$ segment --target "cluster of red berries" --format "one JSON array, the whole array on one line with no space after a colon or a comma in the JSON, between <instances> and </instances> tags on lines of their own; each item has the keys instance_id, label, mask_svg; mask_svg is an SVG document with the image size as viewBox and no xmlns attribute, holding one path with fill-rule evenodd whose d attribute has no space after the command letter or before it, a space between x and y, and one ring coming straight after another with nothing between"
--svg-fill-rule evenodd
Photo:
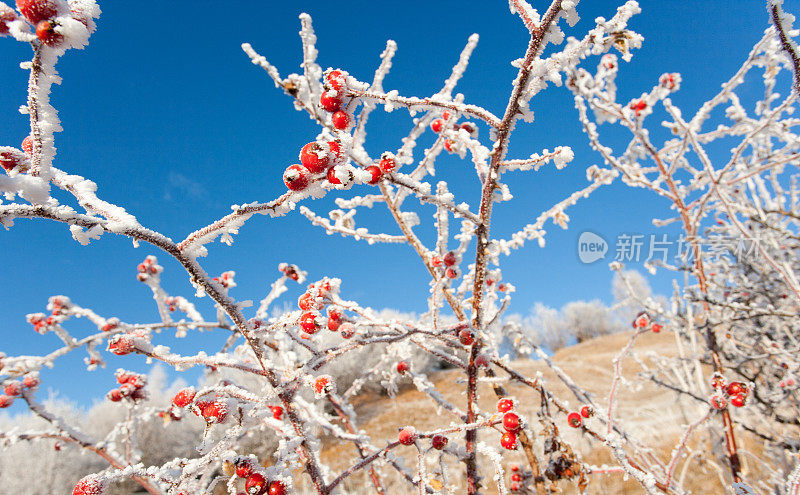
<instances>
[{"instance_id":1,"label":"cluster of red berries","mask_svg":"<svg viewBox=\"0 0 800 495\"><path fill-rule=\"evenodd\" d=\"M327 278L309 286L307 291L298 298L298 306L303 312L298 320L298 324L301 330L305 333L304 337L315 334L316 332L325 327L334 332L338 331L343 325L344 321L342 312L338 308L332 307L327 310L327 319L321 315L320 310L324 309L331 294L335 289Z\"/></svg>"},{"instance_id":2,"label":"cluster of red berries","mask_svg":"<svg viewBox=\"0 0 800 495\"><path fill-rule=\"evenodd\" d=\"M230 405L228 399L221 396L197 398L196 390L192 387L181 389L172 399L172 406L179 408L188 408L196 415L203 418L209 425L222 423L227 419Z\"/></svg>"},{"instance_id":3,"label":"cluster of red berries","mask_svg":"<svg viewBox=\"0 0 800 495\"><path fill-rule=\"evenodd\" d=\"M518 464L514 463L509 466L511 472L509 488L512 492L519 493L524 491L532 478L532 472L528 471L522 470Z\"/></svg>"},{"instance_id":4,"label":"cluster of red berries","mask_svg":"<svg viewBox=\"0 0 800 495\"><path fill-rule=\"evenodd\" d=\"M638 99L630 103L629 108L634 111L636 117L640 117L643 111L648 108L647 102L643 99Z\"/></svg>"},{"instance_id":5,"label":"cluster of red berries","mask_svg":"<svg viewBox=\"0 0 800 495\"><path fill-rule=\"evenodd\" d=\"M295 281L299 281L300 275L300 270L296 265L284 263L280 263L278 268L284 275L286 277Z\"/></svg>"},{"instance_id":6,"label":"cluster of red berries","mask_svg":"<svg viewBox=\"0 0 800 495\"><path fill-rule=\"evenodd\" d=\"M54 296L49 299L47 308L52 313L48 316L43 313L36 313L27 315L26 320L33 325L34 329L37 333L44 334L53 326L64 320L72 306L69 298L65 296Z\"/></svg>"},{"instance_id":7,"label":"cluster of red berries","mask_svg":"<svg viewBox=\"0 0 800 495\"><path fill-rule=\"evenodd\" d=\"M735 381L728 382L726 378L719 373L714 373L711 382L713 388L715 392L709 399L709 403L711 407L717 410L722 410L727 408L728 404L738 408L745 405L750 392L749 386L743 382Z\"/></svg>"},{"instance_id":8,"label":"cluster of red berries","mask_svg":"<svg viewBox=\"0 0 800 495\"><path fill-rule=\"evenodd\" d=\"M332 114L331 119L334 127L339 130L345 130L351 125L352 117L346 110L347 105L344 104L344 95L347 85L347 75L339 69L328 70L325 75L325 81L319 104L324 110Z\"/></svg>"},{"instance_id":9,"label":"cluster of red berries","mask_svg":"<svg viewBox=\"0 0 800 495\"><path fill-rule=\"evenodd\" d=\"M20 396L25 389L34 389L41 383L37 374L30 374L23 377L22 381L15 380L5 383L3 390L4 394L0 395L0 409L9 407L12 405L15 398Z\"/></svg>"},{"instance_id":10,"label":"cluster of red berries","mask_svg":"<svg viewBox=\"0 0 800 495\"><path fill-rule=\"evenodd\" d=\"M237 477L245 480L244 493L239 495L284 495L287 493L285 484L278 480L269 481L264 471L252 457L239 457L233 463L233 471Z\"/></svg>"},{"instance_id":11,"label":"cluster of red berries","mask_svg":"<svg viewBox=\"0 0 800 495\"><path fill-rule=\"evenodd\" d=\"M675 89L678 81L678 74L672 73L665 73L660 77L659 81L659 85L671 91Z\"/></svg>"},{"instance_id":12,"label":"cluster of red berries","mask_svg":"<svg viewBox=\"0 0 800 495\"><path fill-rule=\"evenodd\" d=\"M789 376L789 377L784 379L779 382L779 386L782 388L793 387L796 385L796 381L793 377Z\"/></svg>"},{"instance_id":13,"label":"cluster of red berries","mask_svg":"<svg viewBox=\"0 0 800 495\"><path fill-rule=\"evenodd\" d=\"M62 29L62 25L70 18L81 23L90 33L94 28L91 14L83 10L78 2L66 2L62 0L16 0L16 6L27 21L34 26L37 38L49 46L59 46L64 42L65 34ZM17 19L16 13L4 4L0 4L0 34L9 32L7 23Z\"/></svg>"},{"instance_id":14,"label":"cluster of red berries","mask_svg":"<svg viewBox=\"0 0 800 495\"><path fill-rule=\"evenodd\" d=\"M460 271L457 265L460 263L461 259L460 255L453 251L449 251L444 256L434 255L431 258L431 263L433 267L441 269L442 267L444 270L444 276L449 279L457 279L460 275Z\"/></svg>"},{"instance_id":15,"label":"cluster of red berries","mask_svg":"<svg viewBox=\"0 0 800 495\"><path fill-rule=\"evenodd\" d=\"M659 333L663 328L661 324L655 323L647 312L643 311L638 313L632 323L632 327L635 329L645 329L649 328L651 330L655 333Z\"/></svg>"},{"instance_id":16,"label":"cluster of red berries","mask_svg":"<svg viewBox=\"0 0 800 495\"><path fill-rule=\"evenodd\" d=\"M283 174L284 183L289 190L296 191L301 191L307 188L313 178L324 174L331 184L347 186L353 181L352 173L346 171L347 175L343 177L342 173L337 174L336 167L342 160L343 155L341 142L336 140L325 142L314 142L306 144L300 151L300 164L295 164L288 167Z\"/></svg>"},{"instance_id":17,"label":"cluster of red berries","mask_svg":"<svg viewBox=\"0 0 800 495\"><path fill-rule=\"evenodd\" d=\"M501 437L500 443L503 448L510 450L516 450L517 446L517 434L523 426L523 422L519 415L514 411L515 407L515 400L509 397L504 397L499 400L497 404L497 411L503 414L502 424L505 431Z\"/></svg>"},{"instance_id":18,"label":"cluster of red berries","mask_svg":"<svg viewBox=\"0 0 800 495\"><path fill-rule=\"evenodd\" d=\"M445 139L444 146L449 153L458 153L456 137L458 137L457 130L464 130L472 137L477 137L477 127L472 122L464 122L459 125L456 121L458 119L451 119L451 115L449 111L444 111L441 118L437 118L433 120L430 127L435 133L440 134L449 130L456 131L456 132L447 135L450 136Z\"/></svg>"},{"instance_id":19,"label":"cluster of red berries","mask_svg":"<svg viewBox=\"0 0 800 495\"><path fill-rule=\"evenodd\" d=\"M145 258L145 260L137 266L137 280L144 282L148 281L150 277L160 274L163 270L163 267L157 264L157 257L150 255Z\"/></svg>"},{"instance_id":20,"label":"cluster of red berries","mask_svg":"<svg viewBox=\"0 0 800 495\"><path fill-rule=\"evenodd\" d=\"M107 397L111 402L119 402L123 399L127 399L135 402L136 401L146 399L147 395L144 389L147 383L147 378L145 375L123 370L124 369L118 369L115 374L116 379L120 386L108 392Z\"/></svg>"},{"instance_id":21,"label":"cluster of red berries","mask_svg":"<svg viewBox=\"0 0 800 495\"><path fill-rule=\"evenodd\" d=\"M574 428L579 428L582 424L584 419L590 418L594 415L594 411L593 407L588 405L584 405L579 412L570 412L567 416L567 421L569 425Z\"/></svg>"}]
</instances>

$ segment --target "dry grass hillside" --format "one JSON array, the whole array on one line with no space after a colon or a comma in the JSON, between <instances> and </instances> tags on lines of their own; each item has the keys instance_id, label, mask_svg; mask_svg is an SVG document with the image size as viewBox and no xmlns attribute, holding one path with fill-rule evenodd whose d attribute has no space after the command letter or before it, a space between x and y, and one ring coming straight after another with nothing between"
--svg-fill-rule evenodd
<instances>
[{"instance_id":1,"label":"dry grass hillside","mask_svg":"<svg viewBox=\"0 0 800 495\"><path fill-rule=\"evenodd\" d=\"M702 416L704 409L698 402L683 399L636 378L642 364L653 365L652 354L672 355L676 353L674 334L664 332L660 334L647 333L638 338L632 353L623 362L623 374L628 380L621 388L616 416L635 437L654 449L654 453L667 463L683 426ZM421 430L433 429L457 420L444 410L438 412L432 400L409 385L393 398L371 395L364 396L357 404L359 427L369 434L375 445L383 445L383 439L395 440L398 426L412 425ZM553 356L553 361L593 395L598 404L605 405L612 376L612 359L629 340L630 332L603 337L561 350ZM690 443L694 453L689 467L685 470L686 460L680 462L675 476L685 476L685 486L696 494L725 494L715 459L706 459L700 452L708 450L709 442L719 441L703 429L697 432ZM566 426L564 415L557 418L560 431L589 464L600 465L612 461L608 449L601 445L591 443L576 430ZM555 375L541 361L521 360L514 363L516 369L531 377L541 372L549 389L577 409L580 404ZM592 476L587 492L593 494L631 494L644 492L636 482L624 481L621 474L597 474ZM464 409L464 383L456 370L438 372L431 377L448 400ZM337 473L352 464L356 455L353 446L329 439L323 450L323 458ZM535 415L539 405L539 397L528 387L511 383L507 388L519 400L521 413L530 418L535 434L541 430ZM363 471L347 483L343 491L349 494L374 493ZM407 484L399 482L392 470L384 468L381 472L389 493L414 493ZM482 383L480 387L480 407L484 410L494 410L496 398L488 384ZM491 477L491 465L487 459L480 458L486 494L497 493L497 488ZM757 480L761 475L746 454L744 460L749 481ZM499 432L483 432L480 439L495 446L499 443ZM413 447L402 447L394 452L411 460L417 459ZM452 478L463 478L463 466L452 463L449 468ZM577 493L574 483L560 482L559 488L565 493ZM512 454L509 459L524 465L522 450ZM429 464L428 473L435 472L435 465ZM463 487L458 486L454 493L463 493ZM311 493L299 485L299 492ZM733 414L746 414L744 409ZM747 439L739 437L747 447Z\"/></svg>"}]
</instances>

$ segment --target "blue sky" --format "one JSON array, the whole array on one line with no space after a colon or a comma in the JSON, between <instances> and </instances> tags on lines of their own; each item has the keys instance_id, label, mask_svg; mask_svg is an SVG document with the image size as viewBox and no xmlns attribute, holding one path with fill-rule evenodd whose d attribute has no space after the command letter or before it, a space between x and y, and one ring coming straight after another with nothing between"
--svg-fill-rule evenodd
<instances>
[{"instance_id":1,"label":"blue sky","mask_svg":"<svg viewBox=\"0 0 800 495\"><path fill-rule=\"evenodd\" d=\"M97 181L100 196L127 208L142 224L177 239L227 213L231 204L268 200L284 192L281 171L296 160L300 147L315 137L316 129L242 52L239 44L249 42L285 75L300 70L299 13L305 11L313 16L322 67L341 67L362 80L370 80L388 38L400 45L385 87L409 96L436 93L471 32L482 36L466 75L457 88L469 101L502 115L515 72L508 62L523 55L528 33L503 2L405 1L400 9L397 2L351 1L243 2L175 1L152 4L108 1L99 3L104 12L87 50L68 53L57 66L65 82L51 95L66 131L57 135L57 166ZM0 303L0 349L8 354L43 353L58 345L54 335L38 336L24 320L25 313L44 311L48 295L64 294L102 314L133 322L155 321L157 315L149 289L135 281L135 267L146 255L159 253L145 245L135 249L127 239L106 235L84 248L72 240L67 227L44 221L19 221L10 231L0 232L5 293ZM277 274L276 267L281 260L299 264L315 279L326 275L342 277L344 295L365 305L422 312L428 291L426 271L406 245L371 246L325 233L295 213L280 219L254 218L242 230L232 247L214 243L204 265L211 274L230 269L237 271L236 298L259 300ZM646 37L631 63L622 63L618 84L621 100L649 91L663 71L680 72L684 82L673 100L689 114L736 70L769 21L762 1L751 0L698 2L642 0L642 11L629 26ZM568 232L550 225L544 250L533 244L504 261L504 278L517 286L512 311L526 313L536 301L557 307L571 300L599 298L608 301L611 276L606 263L580 264L574 246L581 231L592 230L612 241L618 233L655 233L649 219L670 214L665 203L652 195L617 184L601 190L568 211L571 221ZM585 168L601 161L586 145L568 90L553 87L531 103L538 120L532 125L520 124L508 157L525 157L542 149L569 144L577 156L566 170L514 175L512 185L515 201L496 209L493 233L504 238L535 218L539 212L585 183ZM0 40L0 115L6 116L0 130L0 145L17 145L27 133L27 120L16 112L25 99L26 77L17 64L29 57L29 48L6 37ZM83 403L111 383L111 371L119 366L143 369L140 358L109 358L109 370L87 377L80 369L81 353L74 353L44 377L48 385ZM367 147L374 156L396 149L409 120L407 112L374 112ZM466 201L474 201L478 191L469 166L447 156L439 169ZM585 0L579 4L580 23L566 34L582 37L596 16L612 17L618 2ZM192 292L178 266L161 255L167 291L189 297ZM357 215L370 228L391 224L388 215L378 210ZM420 235L430 241L430 209L422 209ZM333 202L328 198L305 204L323 214ZM670 278L661 276L651 282L658 291L669 292ZM188 350L209 342L205 336L200 342L179 343L175 348ZM604 127L610 142L622 143L616 128ZM82 335L87 328L72 324L69 330ZM291 301L301 292L296 288L287 295Z\"/></svg>"}]
</instances>

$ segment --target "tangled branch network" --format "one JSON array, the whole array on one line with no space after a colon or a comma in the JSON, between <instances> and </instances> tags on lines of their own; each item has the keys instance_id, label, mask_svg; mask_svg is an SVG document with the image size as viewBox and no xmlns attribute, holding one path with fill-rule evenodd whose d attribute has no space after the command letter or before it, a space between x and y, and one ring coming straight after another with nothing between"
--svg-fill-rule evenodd
<instances>
[{"instance_id":1,"label":"tangled branch network","mask_svg":"<svg viewBox=\"0 0 800 495\"><path fill-rule=\"evenodd\" d=\"M800 89L800 59L791 17L777 0L767 2L764 34L729 81L692 115L685 115L670 99L681 85L681 75L668 72L632 102L616 99L620 60L629 61L644 39L626 25L641 10L635 0L626 2L581 37L566 37L562 30L578 21L577 0L556 0L541 14L523 0L508 3L530 34L502 115L468 102L455 90L479 41L472 35L439 92L422 98L384 89L397 45L389 40L371 81L360 81L342 68L322 69L317 63L317 41L309 15L301 14L302 73L284 76L248 43L242 50L320 129L282 174L287 191L276 199L233 206L231 213L193 231L179 242L143 225L122 207L101 199L96 183L57 167L55 134L63 129L49 98L60 56L87 45L101 11L94 0L16 0L16 10L0 2L0 33L32 47L27 98L20 111L30 119L30 133L19 146L1 146L0 221L9 230L17 219L45 219L67 225L75 240L85 245L109 233L127 237L179 262L195 294L170 295L160 282L164 268L149 254L137 268L137 279L152 291L160 321L135 323L93 311L62 295L50 297L46 313L27 314L27 321L39 334L55 333L64 345L38 356L0 356L1 409L21 400L44 426L0 431L0 445L47 442L81 449L103 462L103 469L75 481L73 495L106 495L128 482L151 494L420 493L551 493L569 489L589 494L594 484L611 477L634 480L638 492L688 494L687 472L702 470L732 493L800 493L798 396L800 200L797 171L800 155L799 119L793 116ZM615 180L669 201L669 216L654 223L679 225L691 246L678 264L652 263L648 268L679 273L670 301L643 298L631 287L629 298L642 310L612 362L605 394L592 393L551 359L518 323L504 317L515 286L503 280L502 259L533 240L543 247L548 225L568 226L567 209ZM408 244L430 275L427 312L415 318L396 318L341 297L338 273L309 282L294 311L280 312L275 305L291 283L306 284L307 274L300 266L282 262L277 279L257 306L234 296L235 272L210 276L201 263L211 242L228 243L254 215L285 216L301 205L298 212L326 232L368 242ZM586 168L586 182L503 240L492 235L493 206L511 200L515 174L568 166L575 154L566 145L520 157L507 156L515 126L534 122L530 101L545 89L571 92L587 140L603 163ZM95 438L39 399L40 371L69 353L83 353L87 373L105 365L105 352L164 364L181 372L197 366L206 371L201 386L179 389L164 407L152 406L147 376L120 369L106 399L127 412L105 438ZM425 429L400 422L390 436L366 433L355 405L375 383L392 394L409 383L427 398L439 426ZM621 390L636 380L676 396L674 448L659 451L618 412ZM158 463L145 462L138 431L160 420L169 429L188 421L203 421L192 452ZM409 112L408 134L395 149L372 157L365 148L369 116L378 108ZM444 181L434 182L438 158L446 153L471 162L480 194L477 204L458 200ZM223 348L182 355L163 344L166 331L187 339L200 332L220 332L227 337ZM675 352L636 360L637 373L622 364L645 334L668 335ZM519 354L540 356L559 384L517 369L515 362L498 351L505 338ZM378 233L357 225L358 210L385 207L395 224ZM403 204L416 200L432 212L435 245L420 239L421 218ZM765 92L752 108L737 93L750 73L758 73ZM323 448L331 444L351 446L345 468L324 461ZM322 216L309 208L310 200L334 194L337 208ZM656 114L671 135L660 142L648 132ZM600 126L625 137L626 146L605 145ZM538 400L523 403L508 392L511 386L529 389ZM76 335L70 326L78 317L89 321L95 332ZM723 159L707 150L717 141L734 144ZM443 382L428 373L433 364L455 371ZM217 319L206 319L196 305L207 300ZM420 151L417 140L433 133L433 146ZM609 461L599 466L588 459L597 450ZM457 387L464 391L459 403L444 393ZM734 248L746 240L757 257ZM708 245L724 246L710 256Z\"/></svg>"}]
</instances>

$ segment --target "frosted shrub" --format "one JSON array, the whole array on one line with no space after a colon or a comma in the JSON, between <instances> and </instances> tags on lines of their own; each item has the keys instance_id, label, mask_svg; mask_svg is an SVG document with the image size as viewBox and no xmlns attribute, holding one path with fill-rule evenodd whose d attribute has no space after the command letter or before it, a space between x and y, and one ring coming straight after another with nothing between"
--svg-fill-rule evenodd
<instances>
[{"instance_id":1,"label":"frosted shrub","mask_svg":"<svg viewBox=\"0 0 800 495\"><path fill-rule=\"evenodd\" d=\"M40 218L67 225L77 243L103 242L104 234L124 236L152 251L135 269L137 280L153 294L160 318L155 322L127 322L60 295L51 297L45 311L26 316L35 332L56 334L64 346L41 356L1 356L2 408L21 400L40 421L4 427L0 437L5 449L56 443L81 449L94 458L74 485L73 495L100 495L132 481L151 494L344 493L361 472L365 492L475 493L492 484L499 493L547 493L571 486L585 492L602 476L634 479L645 493L686 493L685 472L701 465L716 468L723 486L747 492L747 483L764 492L800 491L794 456L797 444L798 221L796 108L800 78L792 20L775 0L767 5L772 23L737 73L689 119L669 99L680 87L681 75L668 72L632 102L616 100L616 78L625 76L617 56L629 61L644 39L626 26L640 8L629 0L585 33L566 38L564 31L579 21L575 0L557 0L542 14L522 0L508 2L531 36L523 57L511 63L518 71L502 115L470 103L455 89L479 40L472 35L440 91L425 97L406 96L386 86L397 45L389 40L371 82L359 80L342 68L320 68L311 17L301 15L302 74L283 75L248 43L243 50L319 129L281 176L287 192L269 201L234 205L231 213L195 230L178 242L142 224L122 207L106 201L95 183L61 168L55 159L55 133L62 129L49 97L57 60L70 49L86 47L100 10L93 0L17 0L18 11L0 3L0 33L33 47L27 101L21 111L30 118L30 134L19 146L0 146L1 223L11 229L16 219ZM678 223L690 241L688 254L679 265L650 264L647 268L679 271L672 300L655 300L619 263L618 299L636 307L627 341L609 364L608 394L589 394L505 313L515 288L500 269L505 256L533 241L543 247L549 225L568 228L570 207L616 179L670 200L675 218L655 219L656 226ZM294 214L294 209L323 231L370 243L408 244L430 275L428 310L419 316L381 312L341 297L339 273L311 279L301 266L281 263L269 293L252 306L236 287L236 273L208 274L202 262L212 242L232 243L240 228L255 217ZM506 156L514 128L533 122L530 100L545 89L571 92L587 138L605 165L586 168L586 182L505 239L492 236L493 205L513 200L513 177L546 167L565 168L575 157L566 145L520 157ZM166 396L143 375L120 369L106 397L122 415L106 432L94 432L40 397L39 371L71 352L83 354L88 372L103 365L108 352L136 361L160 362L180 372L197 366L207 371L200 383ZM643 335L663 332L674 334L677 357L655 356L657 367L638 360L642 378L682 397L670 419L678 418L674 449L661 453L617 413L622 388L634 379L621 365ZM368 435L354 405L370 382L393 394L403 385L412 385L427 399L439 426L421 429L403 419L385 435ZM616 330L611 310L595 302L567 305L559 314L541 309L534 320L550 337L549 348ZM409 112L408 134L396 148L374 156L365 150L369 115L378 108ZM481 199L472 205L454 196L446 182L434 180L438 156L455 154L474 168ZM152 434L152 423L166 422L166 431L190 421L197 423L192 454L146 455L142 442L177 442L176 436ZM509 340L519 355L538 355L573 397L573 403L540 375L526 376L498 347ZM166 345L166 332L189 339L202 330L229 336L223 347L193 354L179 354ZM190 286L183 295L169 294L160 282L164 269L157 257L174 259L186 272ZM759 72L766 96L753 109L745 108L735 93L749 72ZM379 233L360 226L355 215L364 208L385 208L396 224ZM323 460L322 443L353 446L349 467L337 470ZM738 141L727 161L714 162L704 150L707 143L724 138ZM299 284L306 292L285 311L274 311L290 284ZM625 132L631 142L618 150L605 145L600 132ZM538 400L526 405L510 396L507 386L531 388ZM324 214L313 211L313 198L333 195L337 208ZM647 126L664 125L674 137L656 144ZM755 240L759 261L743 256L736 243ZM603 451L613 464L593 465L586 446ZM492 389L491 407L478 405L479 382ZM403 206L416 201L427 207L433 222ZM437 366L453 369L439 383L425 372ZM427 245L418 234L426 223L435 229L435 241ZM75 318L89 320L94 332L75 334ZM707 247L720 238L734 240L711 256ZM418 139L427 133L437 138L430 148L418 150ZM751 479L742 458L746 455L761 475ZM454 403L444 392L463 389L463 403ZM794 88L780 87L778 75L789 72ZM216 319L205 319L199 305L215 308ZM655 107L666 110L665 121L652 123ZM711 112L723 107L724 121L710 121ZM702 430L714 440L697 449ZM753 448L742 450L744 434Z\"/></svg>"}]
</instances>

